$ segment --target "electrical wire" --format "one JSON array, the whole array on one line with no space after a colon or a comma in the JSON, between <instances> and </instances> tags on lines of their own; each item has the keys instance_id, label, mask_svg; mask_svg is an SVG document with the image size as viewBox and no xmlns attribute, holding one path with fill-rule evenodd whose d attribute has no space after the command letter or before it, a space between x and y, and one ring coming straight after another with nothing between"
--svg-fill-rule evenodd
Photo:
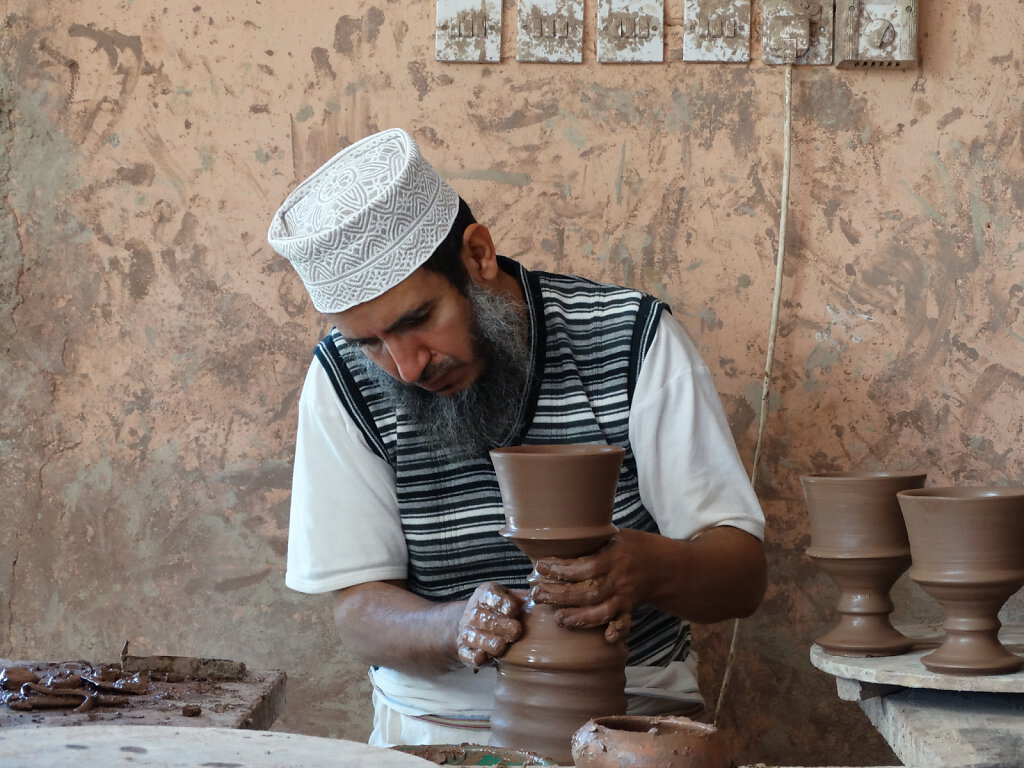
<instances>
[{"instance_id":1,"label":"electrical wire","mask_svg":"<svg viewBox=\"0 0 1024 768\"><path fill-rule=\"evenodd\" d=\"M750 483L755 486L761 456L767 418L779 317L780 312L788 213L791 157L792 109L792 63L785 63L783 162L780 207L779 232L774 290L758 421L758 430L751 470ZM735 618L722 682L715 710L713 724L718 724L732 672L738 640L740 620Z\"/></svg>"}]
</instances>

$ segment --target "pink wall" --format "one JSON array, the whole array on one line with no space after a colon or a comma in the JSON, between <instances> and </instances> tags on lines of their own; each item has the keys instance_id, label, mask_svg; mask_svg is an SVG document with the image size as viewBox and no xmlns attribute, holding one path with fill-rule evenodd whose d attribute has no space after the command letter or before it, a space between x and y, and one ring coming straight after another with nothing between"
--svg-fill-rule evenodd
<instances>
[{"instance_id":1,"label":"pink wall","mask_svg":"<svg viewBox=\"0 0 1024 768\"><path fill-rule=\"evenodd\" d=\"M369 732L364 673L335 642L328 600L292 594L282 586L296 399L312 346L324 329L291 269L264 243L269 218L289 189L342 145L386 126L404 126L489 225L502 252L534 266L635 285L668 300L707 358L746 462L752 459L775 268L782 164L783 69L762 64L756 34L752 64L687 64L679 61L682 0L669 0L668 63L638 65L577 65L436 63L432 2L183 4L179 7L126 0L44 3L9 0L0 45L0 377L0 489L5 495L0 560L0 656L113 660L127 638L136 652L225 656L288 671L290 701L281 729L359 739ZM927 469L931 484L1024 484L1024 249L1023 16L1018 1L921 3L921 66L903 70L795 69L790 226L774 384L758 490L768 516L772 587L760 612L744 624L725 717L745 761L834 765L896 762L855 705L837 701L833 681L808 664L808 646L827 625L835 590L804 555L809 533L798 478L805 472L856 468ZM700 632L709 694L717 690L729 625ZM938 619L932 601L905 579L897 586L898 619ZM1020 594L1005 615L1021 620Z\"/></svg>"}]
</instances>

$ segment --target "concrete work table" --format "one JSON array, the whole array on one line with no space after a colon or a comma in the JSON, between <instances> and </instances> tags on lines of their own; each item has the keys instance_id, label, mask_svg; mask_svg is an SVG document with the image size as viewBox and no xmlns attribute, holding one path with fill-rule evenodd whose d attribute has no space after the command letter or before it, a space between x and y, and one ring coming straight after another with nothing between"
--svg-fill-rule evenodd
<instances>
[{"instance_id":1,"label":"concrete work table","mask_svg":"<svg viewBox=\"0 0 1024 768\"><path fill-rule=\"evenodd\" d=\"M8 735L14 730L82 725L92 727L103 725L172 726L193 728L268 729L276 721L284 707L286 675L280 671L253 671L236 662L223 662L239 670L238 679L201 679L178 675L168 681L154 677L145 693L123 697L123 706L97 706L86 712L77 713L68 708L18 711L0 703L0 733ZM88 667L85 662L49 663L0 659L0 668L25 667L39 674L50 670L77 665ZM158 657L179 660L184 663L208 661L187 657ZM6 765L4 753L0 750L0 764Z\"/></svg>"},{"instance_id":2,"label":"concrete work table","mask_svg":"<svg viewBox=\"0 0 1024 768\"><path fill-rule=\"evenodd\" d=\"M963 676L930 672L921 662L921 658L936 647L941 640L941 630L931 627L899 628L909 637L919 640L910 652L896 656L862 658L832 655L816 645L812 646L810 660L815 667L837 678L837 691L840 699L856 702L905 765L923 768L927 766L983 766L1020 765L1024 755L1024 671L999 675ZM1024 627L1003 627L999 640L1013 653L1024 656Z\"/></svg>"}]
</instances>

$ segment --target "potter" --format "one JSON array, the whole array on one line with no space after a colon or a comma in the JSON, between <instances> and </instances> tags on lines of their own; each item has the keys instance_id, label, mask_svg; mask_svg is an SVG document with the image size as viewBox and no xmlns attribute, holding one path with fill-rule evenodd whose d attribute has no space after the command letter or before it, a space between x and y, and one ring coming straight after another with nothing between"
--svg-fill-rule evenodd
<instances>
[{"instance_id":1,"label":"potter","mask_svg":"<svg viewBox=\"0 0 1024 768\"><path fill-rule=\"evenodd\" d=\"M553 605L556 624L598 633L606 644L625 642L628 702L632 711L680 711L701 703L689 649L689 621L712 622L748 615L758 607L765 590L764 517L750 486L708 371L693 343L662 301L632 289L532 270L499 254L489 231L423 157L410 135L396 128L366 138L344 149L291 193L274 216L267 238L289 260L332 329L317 346L300 399L285 584L304 593L333 593L337 628L346 651L368 664L374 691L374 745L486 742L497 676L493 665L523 633L521 608L528 594L536 605ZM542 557L535 563L541 581L530 585L531 560L498 532L506 523L489 451L511 445L594 444L623 449L611 515L617 533L596 551L579 557Z\"/></svg>"}]
</instances>

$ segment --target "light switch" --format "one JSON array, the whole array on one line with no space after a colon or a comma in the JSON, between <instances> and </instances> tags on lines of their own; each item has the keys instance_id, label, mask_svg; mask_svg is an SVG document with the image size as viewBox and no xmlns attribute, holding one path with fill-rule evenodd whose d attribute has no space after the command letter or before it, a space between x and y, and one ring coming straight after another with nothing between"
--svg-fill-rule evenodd
<instances>
[{"instance_id":1,"label":"light switch","mask_svg":"<svg viewBox=\"0 0 1024 768\"><path fill-rule=\"evenodd\" d=\"M781 64L790 63L808 65L831 65L833 58L833 0L762 0L762 27L763 57L766 64Z\"/></svg>"},{"instance_id":2,"label":"light switch","mask_svg":"<svg viewBox=\"0 0 1024 768\"><path fill-rule=\"evenodd\" d=\"M455 62L500 62L501 32L501 0L437 0L436 13L435 57L436 61Z\"/></svg>"},{"instance_id":3,"label":"light switch","mask_svg":"<svg viewBox=\"0 0 1024 768\"><path fill-rule=\"evenodd\" d=\"M683 50L682 60L687 61L750 62L751 9L749 0L684 0Z\"/></svg>"},{"instance_id":4,"label":"light switch","mask_svg":"<svg viewBox=\"0 0 1024 768\"><path fill-rule=\"evenodd\" d=\"M836 10L836 64L841 68L864 67L896 67L917 61L917 0L838 0Z\"/></svg>"},{"instance_id":5,"label":"light switch","mask_svg":"<svg viewBox=\"0 0 1024 768\"><path fill-rule=\"evenodd\" d=\"M518 61L529 62L574 63L582 62L583 46L583 20L584 0L520 0L519 7L516 57Z\"/></svg>"},{"instance_id":6,"label":"light switch","mask_svg":"<svg viewBox=\"0 0 1024 768\"><path fill-rule=\"evenodd\" d=\"M604 63L659 62L664 61L664 0L600 0L597 21L597 60Z\"/></svg>"}]
</instances>

